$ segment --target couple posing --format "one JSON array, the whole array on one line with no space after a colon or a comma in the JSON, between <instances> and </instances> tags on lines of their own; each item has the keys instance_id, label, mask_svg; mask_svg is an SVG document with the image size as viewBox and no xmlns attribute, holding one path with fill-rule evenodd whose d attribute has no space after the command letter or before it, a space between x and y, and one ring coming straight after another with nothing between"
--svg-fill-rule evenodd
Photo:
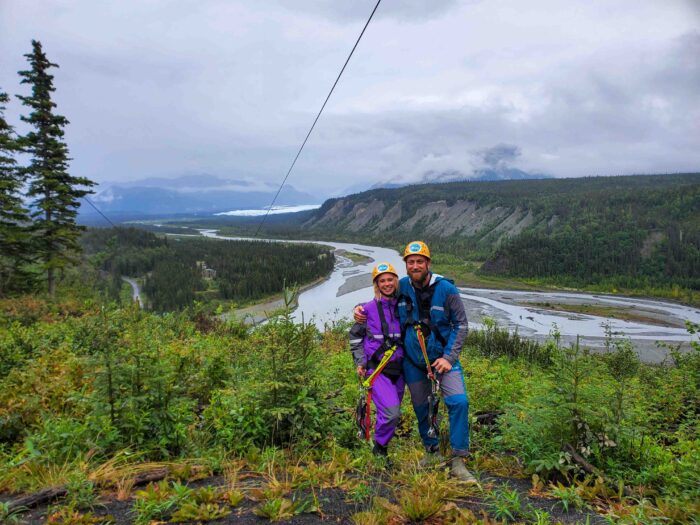
<instances>
[{"instance_id":1,"label":"couple posing","mask_svg":"<svg viewBox=\"0 0 700 525\"><path fill-rule=\"evenodd\" d=\"M468 483L476 481L463 462L469 451L468 397L459 358L468 330L466 314L457 289L449 280L430 271L431 261L430 251L424 242L415 241L408 244L404 251L407 277L399 278L397 271L389 263L379 263L373 270L375 299L354 309L355 324L350 331L350 343L354 361L361 378L372 377L371 396L375 405L377 417L373 453L386 456L388 443L394 434L400 418L400 404L407 384L418 423L420 435L427 453L421 464L439 463L444 459L440 456L436 429L437 403L437 388L442 395L448 411L452 457L450 461L451 475ZM379 374L371 376L390 347L397 347Z\"/></svg>"}]
</instances>

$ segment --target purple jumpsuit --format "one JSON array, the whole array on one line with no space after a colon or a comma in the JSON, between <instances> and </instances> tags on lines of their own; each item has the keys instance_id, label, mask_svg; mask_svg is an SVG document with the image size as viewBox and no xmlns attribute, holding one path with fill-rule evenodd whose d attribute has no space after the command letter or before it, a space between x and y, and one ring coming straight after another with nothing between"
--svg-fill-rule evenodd
<instances>
[{"instance_id":1,"label":"purple jumpsuit","mask_svg":"<svg viewBox=\"0 0 700 525\"><path fill-rule=\"evenodd\" d=\"M378 300L373 300L363 305L367 318L366 325L354 325L350 332L350 341L356 366L362 365L367 367L370 360L377 350L382 346L384 339L381 321L378 310L381 303L391 340L399 340L401 333L400 324L396 309L397 299L383 297ZM382 446L386 446L394 434L400 419L400 407L404 392L405 385L403 374L394 382L384 374L379 374L374 381L372 388L372 397L376 410L375 442ZM399 344L389 363L401 364L404 353L403 348ZM362 332L365 327L364 337L360 339ZM374 370L368 369L367 376Z\"/></svg>"}]
</instances>

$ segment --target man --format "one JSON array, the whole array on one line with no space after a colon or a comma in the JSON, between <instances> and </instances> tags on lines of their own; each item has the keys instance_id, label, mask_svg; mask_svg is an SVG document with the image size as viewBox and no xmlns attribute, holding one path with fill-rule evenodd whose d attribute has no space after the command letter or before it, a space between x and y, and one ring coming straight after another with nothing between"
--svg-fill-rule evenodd
<instances>
[{"instance_id":1,"label":"man","mask_svg":"<svg viewBox=\"0 0 700 525\"><path fill-rule=\"evenodd\" d=\"M425 464L442 460L439 454L438 437L432 432L430 419L431 375L439 380L440 390L448 410L452 456L450 460L450 469L453 476L463 481L476 482L463 461L469 453L468 399L462 370L459 358L468 330L468 324L464 307L456 287L447 279L430 271L431 255L427 245L419 240L406 245L403 258L406 264L407 277L400 279L399 317L404 335L404 377L409 389L413 406L418 422L420 435L426 450ZM355 320L362 323L365 318L361 306L355 308ZM425 353L421 345L420 338L424 340ZM425 361L430 363L429 371Z\"/></svg>"}]
</instances>

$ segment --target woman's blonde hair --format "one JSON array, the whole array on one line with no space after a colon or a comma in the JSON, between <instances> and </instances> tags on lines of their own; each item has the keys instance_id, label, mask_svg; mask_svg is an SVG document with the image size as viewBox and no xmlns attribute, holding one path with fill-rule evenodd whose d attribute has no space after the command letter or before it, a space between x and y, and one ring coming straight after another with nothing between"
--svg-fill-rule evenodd
<instances>
[{"instance_id":1,"label":"woman's blonde hair","mask_svg":"<svg viewBox=\"0 0 700 525\"><path fill-rule=\"evenodd\" d=\"M375 299L380 299L382 295L380 291L377 283L378 279L381 275L388 275L393 278L394 286L394 292L389 296L394 298L398 296L398 286L399 288L398 282L399 280L397 276L392 273L384 273L386 274L381 274L374 280L373 284Z\"/></svg>"}]
</instances>

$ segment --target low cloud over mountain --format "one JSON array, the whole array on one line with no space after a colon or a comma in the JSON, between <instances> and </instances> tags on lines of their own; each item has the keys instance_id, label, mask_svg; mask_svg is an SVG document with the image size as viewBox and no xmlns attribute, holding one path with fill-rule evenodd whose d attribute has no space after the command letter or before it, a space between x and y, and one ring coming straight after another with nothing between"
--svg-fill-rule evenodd
<instances>
[{"instance_id":1,"label":"low cloud over mountain","mask_svg":"<svg viewBox=\"0 0 700 525\"><path fill-rule=\"evenodd\" d=\"M408 177L398 177L373 185L370 189L381 188L394 188L417 183L441 183L461 181L485 181L534 179L553 178L549 174L525 171L513 165L523 153L518 145L500 143L493 146L479 150L471 154L471 162L474 167L470 172L459 169L435 169L424 172L420 178Z\"/></svg>"},{"instance_id":2,"label":"low cloud over mountain","mask_svg":"<svg viewBox=\"0 0 700 525\"><path fill-rule=\"evenodd\" d=\"M102 212L108 215L148 216L186 214L207 214L242 209L262 208L269 205L277 190L276 186L268 183L249 179L225 179L210 175L187 175L172 179L162 178L150 178L120 183L101 183L96 192L90 199ZM276 201L280 205L305 205L321 202L321 197L298 191L292 186L285 185ZM85 203L81 208L81 215L86 216L98 213Z\"/></svg>"}]
</instances>

